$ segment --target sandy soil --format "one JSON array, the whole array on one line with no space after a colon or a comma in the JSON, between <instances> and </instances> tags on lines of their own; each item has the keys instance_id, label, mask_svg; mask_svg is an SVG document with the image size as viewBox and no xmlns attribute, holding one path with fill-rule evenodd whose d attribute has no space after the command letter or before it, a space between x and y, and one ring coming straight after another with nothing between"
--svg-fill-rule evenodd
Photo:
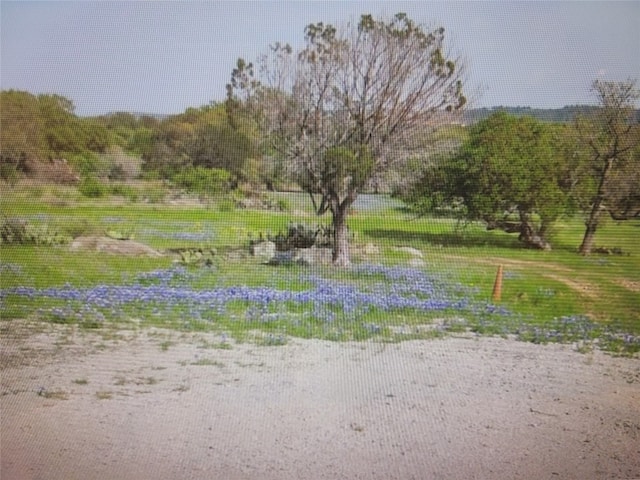
<instances>
[{"instance_id":1,"label":"sandy soil","mask_svg":"<svg viewBox=\"0 0 640 480\"><path fill-rule=\"evenodd\" d=\"M220 337L153 330L120 333L108 337L57 329L37 332L13 330L2 335L1 480L22 479L520 479L591 479L640 478L640 360L607 356L599 352L580 354L568 346L541 346L495 338L452 338L387 345L291 340L286 346L268 347L245 344L219 349Z\"/></svg>"}]
</instances>

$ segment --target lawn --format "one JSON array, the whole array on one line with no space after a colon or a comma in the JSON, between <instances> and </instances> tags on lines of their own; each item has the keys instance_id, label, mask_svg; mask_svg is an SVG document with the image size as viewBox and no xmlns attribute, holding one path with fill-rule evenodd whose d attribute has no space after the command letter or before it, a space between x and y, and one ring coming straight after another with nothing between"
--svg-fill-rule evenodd
<instances>
[{"instance_id":1,"label":"lawn","mask_svg":"<svg viewBox=\"0 0 640 480\"><path fill-rule=\"evenodd\" d=\"M575 343L580 349L598 348L631 355L640 349L640 246L637 242L640 220L617 224L609 220L598 233L597 244L620 249L621 254L584 257L575 254L582 232L581 218L564 219L556 224L552 235L553 251L543 252L522 249L515 236L443 218L414 218L396 201L383 196L361 196L349 220L353 249L353 268L337 270L329 267L266 266L246 254L250 239L284 230L290 222L310 224L329 223L329 218L314 217L309 200L301 194L273 194L289 211L230 210L227 203L169 202L157 196L148 201L143 191L130 198L112 197L86 200L71 187L3 187L0 213L60 233L68 238L82 234L114 232L163 251L172 248L204 248L215 251L212 263L204 267L176 264L171 256L130 258L93 252L71 252L68 246L2 245L0 264L0 303L2 323L19 319L72 325L93 330L158 326L188 331L201 330L220 332L220 338L279 345L294 337L391 342L456 334L509 335L526 341ZM502 297L497 303L490 296L499 264L504 268ZM375 246L375 255L363 253L367 245Z\"/></svg>"}]
</instances>

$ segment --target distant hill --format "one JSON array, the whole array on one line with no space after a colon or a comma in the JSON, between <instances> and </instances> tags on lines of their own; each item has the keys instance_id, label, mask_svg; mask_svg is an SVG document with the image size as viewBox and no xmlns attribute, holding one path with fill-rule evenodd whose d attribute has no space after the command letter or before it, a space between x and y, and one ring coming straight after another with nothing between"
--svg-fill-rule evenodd
<instances>
[{"instance_id":1,"label":"distant hill","mask_svg":"<svg viewBox=\"0 0 640 480\"><path fill-rule=\"evenodd\" d=\"M498 111L503 111L516 116L531 116L542 121L564 123L573 121L577 114L588 114L593 112L599 107L590 105L572 105L554 109L544 109L520 106L514 107L501 106L470 109L464 112L462 122L467 125L475 123L488 117L492 114ZM160 121L177 114L159 114L139 112L124 112L133 115L138 120L144 117L150 117ZM635 118L636 122L640 123L640 109L635 111ZM108 117L119 114L123 112L109 112L102 117Z\"/></svg>"},{"instance_id":2,"label":"distant hill","mask_svg":"<svg viewBox=\"0 0 640 480\"><path fill-rule=\"evenodd\" d=\"M471 109L468 110L463 114L464 124L473 124L485 118L498 111L503 111L516 116L530 116L542 121L564 123L573 121L576 115L581 114L583 115L592 113L599 107L588 105L573 105L555 109L543 109L527 107L503 107L505 106ZM640 110L635 110L635 117L636 122L640 123Z\"/></svg>"},{"instance_id":3,"label":"distant hill","mask_svg":"<svg viewBox=\"0 0 640 480\"><path fill-rule=\"evenodd\" d=\"M113 111L99 116L106 117L110 117L121 114L128 114L134 116L138 120L144 117L149 117L159 121L162 121L169 117L170 117L176 114L161 114L141 112L129 112Z\"/></svg>"}]
</instances>

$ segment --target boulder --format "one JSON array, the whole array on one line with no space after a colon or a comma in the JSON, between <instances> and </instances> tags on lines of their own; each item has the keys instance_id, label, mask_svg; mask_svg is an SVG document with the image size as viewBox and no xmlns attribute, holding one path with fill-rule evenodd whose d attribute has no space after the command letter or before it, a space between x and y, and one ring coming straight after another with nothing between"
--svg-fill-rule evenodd
<instances>
[{"instance_id":1,"label":"boulder","mask_svg":"<svg viewBox=\"0 0 640 480\"><path fill-rule=\"evenodd\" d=\"M333 256L332 249L328 248L319 248L314 246L309 248L299 248L281 252L276 252L275 254L268 263L271 265L293 265L293 264L309 266L326 265L331 265Z\"/></svg>"},{"instance_id":2,"label":"boulder","mask_svg":"<svg viewBox=\"0 0 640 480\"><path fill-rule=\"evenodd\" d=\"M97 236L85 236L78 237L70 244L70 251L78 251L83 250L101 252L120 255L139 256L161 257L162 254L148 246L131 240L119 240L107 237Z\"/></svg>"},{"instance_id":3,"label":"boulder","mask_svg":"<svg viewBox=\"0 0 640 480\"><path fill-rule=\"evenodd\" d=\"M318 265L331 265L333 258L333 252L331 248L319 248L315 246L308 248L295 249L293 258L296 263L303 265L313 266Z\"/></svg>"},{"instance_id":4,"label":"boulder","mask_svg":"<svg viewBox=\"0 0 640 480\"><path fill-rule=\"evenodd\" d=\"M379 247L371 243L369 243L364 246L362 250L364 254L369 256L378 255L380 254L380 250Z\"/></svg>"},{"instance_id":5,"label":"boulder","mask_svg":"<svg viewBox=\"0 0 640 480\"><path fill-rule=\"evenodd\" d=\"M294 256L294 251L286 251L282 252L280 251L276 251L274 256L267 262L270 265L278 266L281 265L291 265L295 263L293 256Z\"/></svg>"},{"instance_id":6,"label":"boulder","mask_svg":"<svg viewBox=\"0 0 640 480\"><path fill-rule=\"evenodd\" d=\"M252 256L256 257L265 263L269 263L273 259L276 254L276 246L274 242L268 241L265 241L256 243L251 246L250 251Z\"/></svg>"}]
</instances>

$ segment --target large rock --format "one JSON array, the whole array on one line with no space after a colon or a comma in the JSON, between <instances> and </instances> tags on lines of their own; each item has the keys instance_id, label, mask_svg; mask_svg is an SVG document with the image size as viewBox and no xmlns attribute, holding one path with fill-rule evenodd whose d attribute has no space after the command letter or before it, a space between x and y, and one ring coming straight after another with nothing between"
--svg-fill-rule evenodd
<instances>
[{"instance_id":1,"label":"large rock","mask_svg":"<svg viewBox=\"0 0 640 480\"><path fill-rule=\"evenodd\" d=\"M332 262L332 249L328 248L319 248L315 246L308 248L300 248L282 252L276 252L275 256L267 263L274 265L293 265L293 264L309 266L326 265L330 265Z\"/></svg>"},{"instance_id":2,"label":"large rock","mask_svg":"<svg viewBox=\"0 0 640 480\"><path fill-rule=\"evenodd\" d=\"M269 263L276 255L276 246L274 242L268 241L252 244L250 251L252 256L256 257L265 263Z\"/></svg>"},{"instance_id":3,"label":"large rock","mask_svg":"<svg viewBox=\"0 0 640 480\"><path fill-rule=\"evenodd\" d=\"M365 255L370 256L380 255L380 251L379 247L371 243L367 243L363 248L362 251Z\"/></svg>"},{"instance_id":4,"label":"large rock","mask_svg":"<svg viewBox=\"0 0 640 480\"><path fill-rule=\"evenodd\" d=\"M148 246L131 240L118 240L113 238L98 236L85 236L78 237L70 244L70 250L75 251L93 251L120 255L139 256L161 257L162 254Z\"/></svg>"},{"instance_id":5,"label":"large rock","mask_svg":"<svg viewBox=\"0 0 640 480\"><path fill-rule=\"evenodd\" d=\"M294 259L298 264L314 266L315 265L331 265L333 257L333 252L331 248L320 248L313 246L309 248L294 249Z\"/></svg>"}]
</instances>

